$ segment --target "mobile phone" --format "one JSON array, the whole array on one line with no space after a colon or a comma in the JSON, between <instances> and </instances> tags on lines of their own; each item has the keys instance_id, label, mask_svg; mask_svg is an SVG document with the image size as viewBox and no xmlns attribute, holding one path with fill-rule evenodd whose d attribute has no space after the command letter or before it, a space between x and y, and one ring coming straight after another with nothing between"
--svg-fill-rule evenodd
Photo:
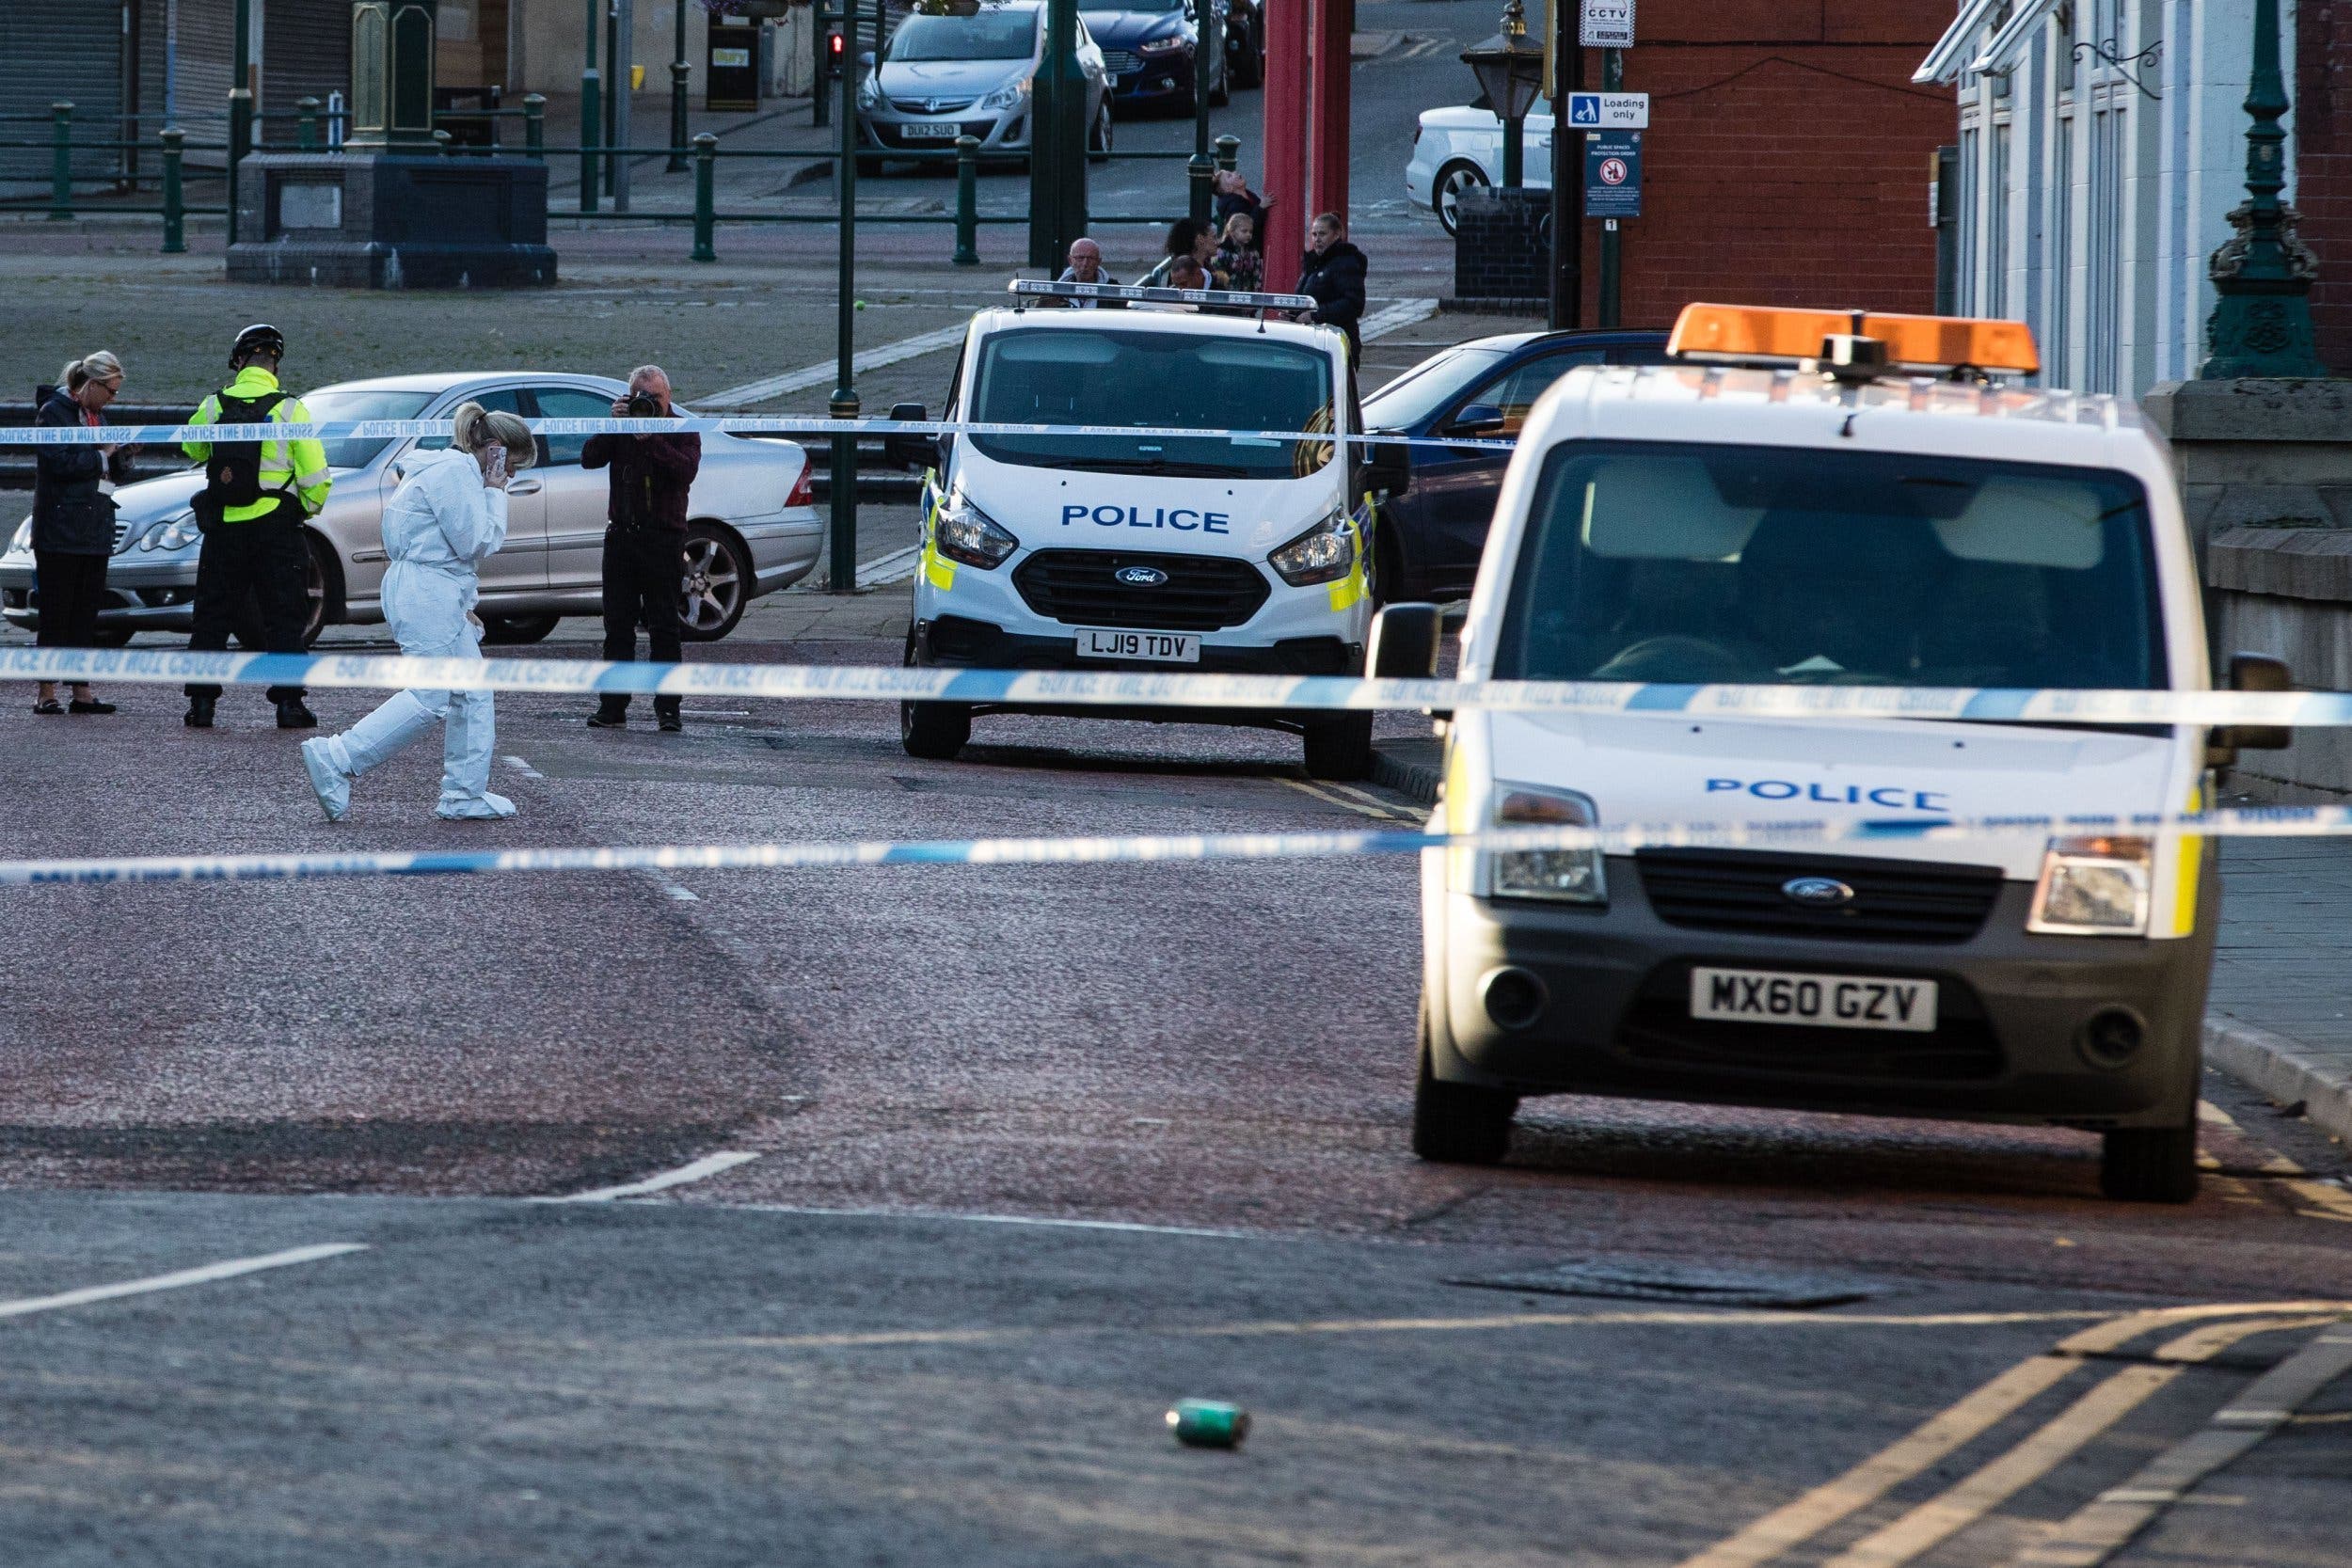
<instances>
[{"instance_id":1,"label":"mobile phone","mask_svg":"<svg viewBox=\"0 0 2352 1568\"><path fill-rule=\"evenodd\" d=\"M502 483L507 477L507 452L504 445L498 445L491 448L486 474L487 479L494 483Z\"/></svg>"}]
</instances>

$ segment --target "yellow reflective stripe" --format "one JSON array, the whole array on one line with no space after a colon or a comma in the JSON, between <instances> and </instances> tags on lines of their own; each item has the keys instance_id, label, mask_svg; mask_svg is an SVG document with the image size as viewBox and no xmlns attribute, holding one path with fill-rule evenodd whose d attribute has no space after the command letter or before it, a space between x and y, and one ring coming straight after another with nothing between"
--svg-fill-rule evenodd
<instances>
[{"instance_id":1,"label":"yellow reflective stripe","mask_svg":"<svg viewBox=\"0 0 2352 1568\"><path fill-rule=\"evenodd\" d=\"M1329 584L1328 591L1329 609L1336 613L1350 609L1366 598L1365 558L1369 548L1368 539L1360 524L1352 515L1349 520L1350 531L1355 533L1357 546L1353 563L1348 577Z\"/></svg>"},{"instance_id":2,"label":"yellow reflective stripe","mask_svg":"<svg viewBox=\"0 0 2352 1568\"><path fill-rule=\"evenodd\" d=\"M2205 842L2201 835L2183 835L2177 841L2175 877L2175 896L2170 935L2183 938L2194 933ZM2202 792L2201 784L2191 789L2186 809L2192 813L2201 810Z\"/></svg>"},{"instance_id":3,"label":"yellow reflective stripe","mask_svg":"<svg viewBox=\"0 0 2352 1568\"><path fill-rule=\"evenodd\" d=\"M951 591L955 577L956 564L940 556L936 548L936 526L939 514L944 504L944 492L935 486L935 471L927 471L927 483L931 485L931 504L924 518L924 546L921 562L924 578L935 589L941 592Z\"/></svg>"},{"instance_id":4,"label":"yellow reflective stripe","mask_svg":"<svg viewBox=\"0 0 2352 1568\"><path fill-rule=\"evenodd\" d=\"M325 467L316 470L294 476L294 486L305 491L328 483L331 473Z\"/></svg>"}]
</instances>

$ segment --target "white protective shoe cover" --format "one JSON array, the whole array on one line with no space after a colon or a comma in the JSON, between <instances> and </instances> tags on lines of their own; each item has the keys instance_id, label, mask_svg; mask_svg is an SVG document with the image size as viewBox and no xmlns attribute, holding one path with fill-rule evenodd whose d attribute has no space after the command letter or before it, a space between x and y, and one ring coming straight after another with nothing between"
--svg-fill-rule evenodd
<instances>
[{"instance_id":1,"label":"white protective shoe cover","mask_svg":"<svg viewBox=\"0 0 2352 1568\"><path fill-rule=\"evenodd\" d=\"M494 820L514 816L517 809L508 798L485 790L478 797L460 796L454 799L445 794L436 813L445 820Z\"/></svg>"},{"instance_id":2,"label":"white protective shoe cover","mask_svg":"<svg viewBox=\"0 0 2352 1568\"><path fill-rule=\"evenodd\" d=\"M328 822L342 822L347 819L350 800L350 775L338 766L332 754L332 736L305 740L300 748L303 764L322 811Z\"/></svg>"}]
</instances>

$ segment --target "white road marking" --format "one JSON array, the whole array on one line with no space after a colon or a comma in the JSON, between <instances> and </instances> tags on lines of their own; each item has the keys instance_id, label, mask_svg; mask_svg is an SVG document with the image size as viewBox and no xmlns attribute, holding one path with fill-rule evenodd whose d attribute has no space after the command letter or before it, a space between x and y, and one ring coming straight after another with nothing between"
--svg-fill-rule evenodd
<instances>
[{"instance_id":1,"label":"white road marking","mask_svg":"<svg viewBox=\"0 0 2352 1568\"><path fill-rule=\"evenodd\" d=\"M503 760L527 777L535 780L545 778L542 774L519 756L508 755Z\"/></svg>"},{"instance_id":2,"label":"white road marking","mask_svg":"<svg viewBox=\"0 0 2352 1568\"><path fill-rule=\"evenodd\" d=\"M167 1274L109 1285L87 1287L43 1297L0 1301L0 1319L64 1309L117 1299L214 1282L262 1271L297 1265L368 1249L364 1243L321 1243L254 1257L228 1260Z\"/></svg>"},{"instance_id":3,"label":"white road marking","mask_svg":"<svg viewBox=\"0 0 2352 1568\"><path fill-rule=\"evenodd\" d=\"M1419 819L1397 811L1365 792L1349 789L1346 785L1277 777L1275 782L1324 801L1383 822L1413 822Z\"/></svg>"},{"instance_id":4,"label":"white road marking","mask_svg":"<svg viewBox=\"0 0 2352 1568\"><path fill-rule=\"evenodd\" d=\"M759 1158L759 1153L747 1151L722 1151L702 1157L681 1167L636 1181L567 1196L533 1198L526 1201L559 1204L609 1202L649 1195L702 1180Z\"/></svg>"},{"instance_id":5,"label":"white road marking","mask_svg":"<svg viewBox=\"0 0 2352 1568\"><path fill-rule=\"evenodd\" d=\"M675 901L687 902L699 901L699 895L680 885L665 881L660 884L664 893Z\"/></svg>"},{"instance_id":6,"label":"white road marking","mask_svg":"<svg viewBox=\"0 0 2352 1568\"><path fill-rule=\"evenodd\" d=\"M890 584L911 578L918 568L923 546L918 544L861 562L857 574L857 586L864 588Z\"/></svg>"},{"instance_id":7,"label":"white road marking","mask_svg":"<svg viewBox=\"0 0 2352 1568\"><path fill-rule=\"evenodd\" d=\"M1419 297L1401 300L1376 312L1359 322L1359 334L1360 340L1369 341L1426 320L1437 314L1438 301L1434 298Z\"/></svg>"},{"instance_id":8,"label":"white road marking","mask_svg":"<svg viewBox=\"0 0 2352 1568\"><path fill-rule=\"evenodd\" d=\"M694 402L713 407L741 407L771 401L792 392L834 383L837 372L837 363L832 359L793 372L702 395ZM857 352L852 358L853 370L866 372L959 344L965 337L968 324L958 325Z\"/></svg>"}]
</instances>

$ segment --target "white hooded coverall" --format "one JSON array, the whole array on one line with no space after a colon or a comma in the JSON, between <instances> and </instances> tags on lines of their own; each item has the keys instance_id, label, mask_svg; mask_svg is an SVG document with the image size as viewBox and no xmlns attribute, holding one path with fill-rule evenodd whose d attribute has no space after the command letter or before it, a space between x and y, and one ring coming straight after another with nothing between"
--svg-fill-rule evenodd
<instances>
[{"instance_id":1,"label":"white hooded coverall","mask_svg":"<svg viewBox=\"0 0 2352 1568\"><path fill-rule=\"evenodd\" d=\"M503 544L509 521L505 490L485 487L475 457L453 449L412 456L405 478L384 511L381 534L389 562L382 585L382 607L404 656L480 659L480 630L469 615L478 599L477 566ZM309 743L344 781L367 772L442 721L445 725L444 773L437 814L445 818L489 818L514 816L513 801L487 790L494 743L493 694L487 690L403 690L341 735ZM337 818L336 802L322 789L322 804Z\"/></svg>"}]
</instances>

